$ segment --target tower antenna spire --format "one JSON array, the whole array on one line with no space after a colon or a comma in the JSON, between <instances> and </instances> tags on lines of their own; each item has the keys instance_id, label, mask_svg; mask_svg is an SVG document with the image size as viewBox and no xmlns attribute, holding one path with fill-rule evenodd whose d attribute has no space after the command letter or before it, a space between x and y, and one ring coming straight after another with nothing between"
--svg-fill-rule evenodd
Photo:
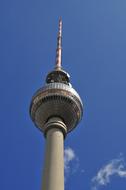
<instances>
[{"instance_id":1,"label":"tower antenna spire","mask_svg":"<svg viewBox=\"0 0 126 190\"><path fill-rule=\"evenodd\" d=\"M62 56L62 20L60 16L59 21L59 29L57 38L57 42L56 57L56 64L55 69L57 70L61 70Z\"/></svg>"}]
</instances>

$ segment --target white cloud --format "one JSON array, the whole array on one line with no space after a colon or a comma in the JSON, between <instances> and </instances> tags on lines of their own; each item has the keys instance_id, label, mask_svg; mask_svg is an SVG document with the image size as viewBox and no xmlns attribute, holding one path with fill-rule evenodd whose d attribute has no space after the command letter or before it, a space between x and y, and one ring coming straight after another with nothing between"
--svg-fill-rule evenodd
<instances>
[{"instance_id":1,"label":"white cloud","mask_svg":"<svg viewBox=\"0 0 126 190\"><path fill-rule=\"evenodd\" d=\"M75 154L73 150L73 149L68 147L68 149L67 147L64 151L64 161L66 165L75 158Z\"/></svg>"},{"instance_id":2,"label":"white cloud","mask_svg":"<svg viewBox=\"0 0 126 190\"><path fill-rule=\"evenodd\" d=\"M124 159L122 156L116 159L111 160L108 164L104 166L100 169L95 177L93 177L92 182L92 190L97 190L100 186L104 186L108 184L109 182L110 184L110 180L113 175L115 175L119 177L124 178L126 179L126 171Z\"/></svg>"},{"instance_id":3,"label":"white cloud","mask_svg":"<svg viewBox=\"0 0 126 190\"><path fill-rule=\"evenodd\" d=\"M76 172L78 168L79 164L79 160L77 156L75 154L74 150L72 148L68 147L69 148L65 148L64 153L64 162L65 176L65 182L66 180L70 174L72 174Z\"/></svg>"}]
</instances>

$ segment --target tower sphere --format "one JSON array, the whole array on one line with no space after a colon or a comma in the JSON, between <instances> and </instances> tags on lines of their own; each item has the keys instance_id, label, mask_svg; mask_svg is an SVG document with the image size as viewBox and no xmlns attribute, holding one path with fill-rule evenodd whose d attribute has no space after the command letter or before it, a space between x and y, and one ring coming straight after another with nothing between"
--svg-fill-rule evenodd
<instances>
[{"instance_id":1,"label":"tower sphere","mask_svg":"<svg viewBox=\"0 0 126 190\"><path fill-rule=\"evenodd\" d=\"M41 131L44 131L44 125L48 120L49 118L53 117L57 117L61 118L67 127L67 132L69 132L74 128L75 128L81 119L82 118L83 108L82 102L77 92L69 85L59 82L55 82L47 84L36 92L32 99L30 110L31 117L33 121L36 125Z\"/></svg>"}]
</instances>

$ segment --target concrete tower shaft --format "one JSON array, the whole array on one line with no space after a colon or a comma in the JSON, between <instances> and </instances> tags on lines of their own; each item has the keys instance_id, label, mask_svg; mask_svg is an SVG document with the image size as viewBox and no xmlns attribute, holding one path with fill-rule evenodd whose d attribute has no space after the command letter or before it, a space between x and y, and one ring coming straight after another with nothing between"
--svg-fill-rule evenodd
<instances>
[{"instance_id":1,"label":"concrete tower shaft","mask_svg":"<svg viewBox=\"0 0 126 190\"><path fill-rule=\"evenodd\" d=\"M48 124L49 129L46 136L46 146L45 161L43 173L42 188L42 190L64 190L64 138L62 130L63 127L64 131L66 127L60 118L58 118L54 117L54 118L49 119Z\"/></svg>"}]
</instances>

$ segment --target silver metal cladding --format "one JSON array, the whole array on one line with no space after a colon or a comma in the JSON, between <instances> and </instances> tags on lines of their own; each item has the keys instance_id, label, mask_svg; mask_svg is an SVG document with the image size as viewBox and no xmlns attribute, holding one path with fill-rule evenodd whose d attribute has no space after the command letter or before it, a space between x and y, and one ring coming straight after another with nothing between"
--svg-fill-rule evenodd
<instances>
[{"instance_id":1,"label":"silver metal cladding","mask_svg":"<svg viewBox=\"0 0 126 190\"><path fill-rule=\"evenodd\" d=\"M30 110L30 114L33 121L40 130L44 132L44 125L50 117L56 116L62 118L62 119L67 127L67 132L69 132L74 128L75 128L78 123L81 119L83 114L83 105L80 97L76 91L71 87L65 84L61 83L51 83L47 84L42 88L38 90L35 94L32 99Z\"/></svg>"}]
</instances>

